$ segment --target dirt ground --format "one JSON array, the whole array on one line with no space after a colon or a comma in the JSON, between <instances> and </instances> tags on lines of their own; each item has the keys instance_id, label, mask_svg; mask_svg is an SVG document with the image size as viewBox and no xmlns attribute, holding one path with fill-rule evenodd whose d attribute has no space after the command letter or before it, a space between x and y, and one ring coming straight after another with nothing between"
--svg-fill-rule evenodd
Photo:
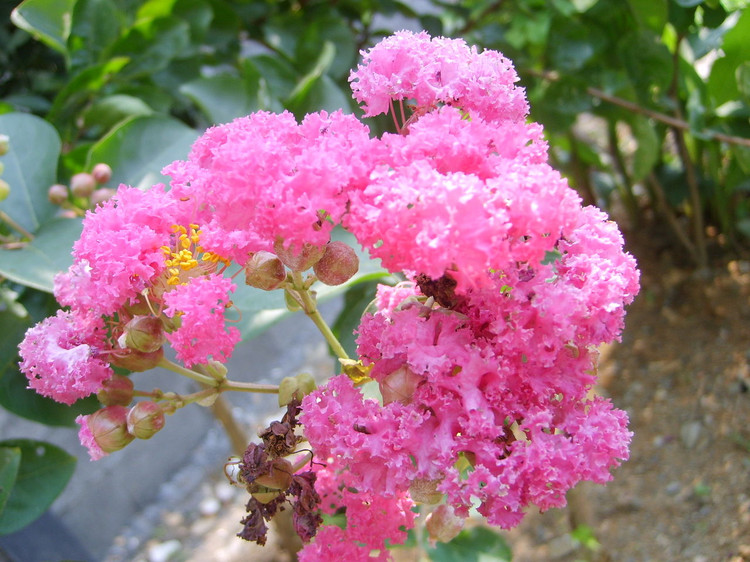
<instances>
[{"instance_id":1,"label":"dirt ground","mask_svg":"<svg viewBox=\"0 0 750 562\"><path fill-rule=\"evenodd\" d=\"M632 235L628 238L642 270L642 291L629 310L622 342L602 350L600 391L629 413L634 436L630 459L614 473L614 480L606 486L582 485L569 496L569 508L539 514L532 509L520 527L506 534L516 562L571 561L605 562L676 561L704 562L725 561L750 561L750 338L750 261L735 261L701 276L672 263L667 254L659 255L642 233L644 240ZM236 495L226 496L214 514L201 507L193 512L166 513L158 536L144 543L133 560L159 561L151 555L155 548L170 542L178 544L169 560L234 560L279 561L289 559L278 550L278 535L273 535L264 550L234 538L244 499ZM572 539L571 529L585 530L588 525L588 547ZM400 560L417 560L417 554L401 553Z\"/></svg>"}]
</instances>

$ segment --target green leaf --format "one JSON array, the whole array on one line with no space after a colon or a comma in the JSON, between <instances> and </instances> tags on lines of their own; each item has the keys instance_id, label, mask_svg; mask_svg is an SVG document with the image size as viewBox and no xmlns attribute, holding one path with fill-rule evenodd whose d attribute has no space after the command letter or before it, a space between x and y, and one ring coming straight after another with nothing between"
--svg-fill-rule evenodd
<instances>
[{"instance_id":1,"label":"green leaf","mask_svg":"<svg viewBox=\"0 0 750 562\"><path fill-rule=\"evenodd\" d=\"M212 124L226 123L238 117L247 115L259 109L257 82L253 84L239 77L227 75L218 75L207 78L199 78L180 86L180 92L190 98L204 113Z\"/></svg>"},{"instance_id":2,"label":"green leaf","mask_svg":"<svg viewBox=\"0 0 750 562\"><path fill-rule=\"evenodd\" d=\"M513 553L507 543L501 535L485 527L476 527L461 531L458 536L448 543L437 543L434 548L428 547L427 550L432 562L454 562L458 560L465 562L511 562Z\"/></svg>"},{"instance_id":3,"label":"green leaf","mask_svg":"<svg viewBox=\"0 0 750 562\"><path fill-rule=\"evenodd\" d=\"M88 129L90 135L101 136L119 123L135 117L151 115L155 111L141 99L133 96L121 94L116 94L98 99L86 110L82 114L84 128Z\"/></svg>"},{"instance_id":4,"label":"green leaf","mask_svg":"<svg viewBox=\"0 0 750 562\"><path fill-rule=\"evenodd\" d=\"M199 137L198 132L173 118L153 115L133 118L123 123L94 145L89 153L88 168L98 162L105 162L113 168L112 186L121 183L143 188L165 181L161 173L162 168L175 160L187 158L192 143Z\"/></svg>"},{"instance_id":5,"label":"green leaf","mask_svg":"<svg viewBox=\"0 0 750 562\"><path fill-rule=\"evenodd\" d=\"M21 460L16 481L0 518L0 534L7 534L21 529L42 515L66 486L74 471L76 459L58 447L45 442L22 439L0 441L0 447L12 447L21 449Z\"/></svg>"},{"instance_id":6,"label":"green leaf","mask_svg":"<svg viewBox=\"0 0 750 562\"><path fill-rule=\"evenodd\" d=\"M642 116L634 116L630 121L632 133L637 142L637 147L633 155L631 178L631 182L638 182L647 176L659 160L660 154L660 140L654 128L648 119Z\"/></svg>"},{"instance_id":7,"label":"green leaf","mask_svg":"<svg viewBox=\"0 0 750 562\"><path fill-rule=\"evenodd\" d=\"M286 101L287 107L300 117L302 115L297 114L297 109L303 105L310 92L315 84L327 70L333 61L335 54L335 46L330 42L325 42L318 58L313 68L304 76L300 79Z\"/></svg>"},{"instance_id":8,"label":"green leaf","mask_svg":"<svg viewBox=\"0 0 750 562\"><path fill-rule=\"evenodd\" d=\"M325 48L326 43L330 42L334 48L334 56L328 71L333 78L338 79L347 76L357 58L357 44L350 28L344 20L331 14L327 14L312 20L306 27L296 46L296 60L303 64L311 62L310 57Z\"/></svg>"},{"instance_id":9,"label":"green leaf","mask_svg":"<svg viewBox=\"0 0 750 562\"><path fill-rule=\"evenodd\" d=\"M354 332L359 325L363 314L367 308L373 301L375 297L377 287L381 281L370 281L368 282L362 282L349 288L344 296L344 306L331 328L335 336L342 345L350 357L356 357L356 338Z\"/></svg>"},{"instance_id":10,"label":"green leaf","mask_svg":"<svg viewBox=\"0 0 750 562\"><path fill-rule=\"evenodd\" d=\"M72 219L58 219L45 224L37 233L33 241L23 248L11 250L0 250L0 275L20 284L43 291L52 292L54 276L59 272L67 269L72 262L71 250L73 244L80 236L82 228L80 220Z\"/></svg>"},{"instance_id":11,"label":"green leaf","mask_svg":"<svg viewBox=\"0 0 750 562\"><path fill-rule=\"evenodd\" d=\"M716 61L711 68L711 73L708 80L708 88L716 107L740 97L737 80L737 69L747 61L747 39L750 35L750 10L743 12L732 29L726 32L721 49L723 56Z\"/></svg>"},{"instance_id":12,"label":"green leaf","mask_svg":"<svg viewBox=\"0 0 750 562\"><path fill-rule=\"evenodd\" d=\"M114 0L77 0L73 18L72 36L69 42L69 49L71 53L71 64L73 68L92 65L103 61L102 57L106 50L121 35L122 17Z\"/></svg>"},{"instance_id":13,"label":"green leaf","mask_svg":"<svg viewBox=\"0 0 750 562\"><path fill-rule=\"evenodd\" d=\"M121 56L128 57L131 61L122 71L122 77L129 79L151 75L166 68L172 60L186 56L192 48L190 41L190 29L188 23L176 17L164 17L153 20L142 20L113 45L109 53L111 57Z\"/></svg>"},{"instance_id":14,"label":"green leaf","mask_svg":"<svg viewBox=\"0 0 750 562\"><path fill-rule=\"evenodd\" d=\"M21 449L17 447L0 447L0 517L1 517L12 489L16 481L21 461Z\"/></svg>"},{"instance_id":15,"label":"green leaf","mask_svg":"<svg viewBox=\"0 0 750 562\"><path fill-rule=\"evenodd\" d=\"M269 92L274 98L283 99L288 98L294 89L298 78L296 73L291 65L278 56L262 55L258 55L245 60L244 64L259 72L262 78L266 82Z\"/></svg>"},{"instance_id":16,"label":"green leaf","mask_svg":"<svg viewBox=\"0 0 750 562\"><path fill-rule=\"evenodd\" d=\"M640 25L647 27L660 34L668 20L668 4L666 0L627 0L633 14Z\"/></svg>"},{"instance_id":17,"label":"green leaf","mask_svg":"<svg viewBox=\"0 0 750 562\"><path fill-rule=\"evenodd\" d=\"M56 171L61 148L61 141L54 127L42 119L32 115L16 113L0 114L0 133L8 135L10 139L10 150L0 160L4 165L3 179L11 186L10 196L0 204L0 208L14 220L28 231L33 232L53 216L58 209L50 203L47 197L48 188L56 181Z\"/></svg>"},{"instance_id":18,"label":"green leaf","mask_svg":"<svg viewBox=\"0 0 750 562\"><path fill-rule=\"evenodd\" d=\"M67 57L68 53L66 44L71 31L72 15L76 0L25 0L11 12L11 20L14 24L44 43Z\"/></svg>"},{"instance_id":19,"label":"green leaf","mask_svg":"<svg viewBox=\"0 0 750 562\"><path fill-rule=\"evenodd\" d=\"M653 105L652 101L666 90L671 82L673 72L672 57L667 47L660 42L657 35L645 29L639 29L623 37L618 46L618 53L621 61L626 69L631 82L641 102Z\"/></svg>"}]
</instances>

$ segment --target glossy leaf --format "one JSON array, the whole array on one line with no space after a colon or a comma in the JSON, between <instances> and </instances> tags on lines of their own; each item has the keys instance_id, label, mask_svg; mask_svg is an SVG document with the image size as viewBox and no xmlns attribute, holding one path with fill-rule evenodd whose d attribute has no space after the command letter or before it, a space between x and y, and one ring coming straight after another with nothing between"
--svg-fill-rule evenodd
<instances>
[{"instance_id":1,"label":"glossy leaf","mask_svg":"<svg viewBox=\"0 0 750 562\"><path fill-rule=\"evenodd\" d=\"M11 20L15 25L27 32L60 53L67 55L67 49L66 45L71 29L72 13L76 0L25 0L11 12Z\"/></svg>"},{"instance_id":2,"label":"glossy leaf","mask_svg":"<svg viewBox=\"0 0 750 562\"><path fill-rule=\"evenodd\" d=\"M64 489L73 473L76 462L75 458L56 446L45 442L23 439L0 441L0 447L9 447L21 449L21 459L15 483L0 518L0 535L17 531L41 516Z\"/></svg>"},{"instance_id":3,"label":"glossy leaf","mask_svg":"<svg viewBox=\"0 0 750 562\"><path fill-rule=\"evenodd\" d=\"M458 536L448 543L437 543L434 548L428 548L428 553L432 562L453 562L457 560L464 562L510 562L512 558L512 552L504 538L496 532L484 527L475 527L461 531Z\"/></svg>"},{"instance_id":4,"label":"glossy leaf","mask_svg":"<svg viewBox=\"0 0 750 562\"><path fill-rule=\"evenodd\" d=\"M0 208L25 229L34 233L41 225L52 217L58 209L49 202L47 196L48 189L56 180L56 170L61 147L61 141L55 129L47 122L33 115L17 113L0 114L0 133L10 137L9 152L0 158L4 166L2 178L11 186L10 196L0 203Z\"/></svg>"},{"instance_id":5,"label":"glossy leaf","mask_svg":"<svg viewBox=\"0 0 750 562\"><path fill-rule=\"evenodd\" d=\"M82 228L80 219L57 219L46 224L38 231L33 241L21 249L7 250L0 250L0 275L17 283L43 291L52 292L54 276L59 272L67 269L72 262L71 250L74 242L79 238Z\"/></svg>"},{"instance_id":6,"label":"glossy leaf","mask_svg":"<svg viewBox=\"0 0 750 562\"><path fill-rule=\"evenodd\" d=\"M215 124L226 123L238 117L247 115L259 109L260 105L258 99L258 85L250 82L239 77L227 75L219 75L206 78L200 78L185 84L179 90L194 101L207 117L210 123Z\"/></svg>"},{"instance_id":7,"label":"glossy leaf","mask_svg":"<svg viewBox=\"0 0 750 562\"><path fill-rule=\"evenodd\" d=\"M11 491L16 481L21 460L21 449L17 447L10 447L2 446L0 449L0 519L3 512Z\"/></svg>"},{"instance_id":8,"label":"glossy leaf","mask_svg":"<svg viewBox=\"0 0 750 562\"><path fill-rule=\"evenodd\" d=\"M198 138L198 132L173 118L153 115L134 118L123 123L94 145L89 154L88 163L89 167L98 162L105 162L113 169L112 186L121 183L144 188L167 180L161 173L162 168L176 159L185 159L193 142Z\"/></svg>"},{"instance_id":9,"label":"glossy leaf","mask_svg":"<svg viewBox=\"0 0 750 562\"><path fill-rule=\"evenodd\" d=\"M713 97L717 106L735 99L740 95L737 80L737 69L748 60L747 38L750 37L750 11L744 11L731 29L725 33L721 49L723 55L713 64L708 82L709 92Z\"/></svg>"}]
</instances>

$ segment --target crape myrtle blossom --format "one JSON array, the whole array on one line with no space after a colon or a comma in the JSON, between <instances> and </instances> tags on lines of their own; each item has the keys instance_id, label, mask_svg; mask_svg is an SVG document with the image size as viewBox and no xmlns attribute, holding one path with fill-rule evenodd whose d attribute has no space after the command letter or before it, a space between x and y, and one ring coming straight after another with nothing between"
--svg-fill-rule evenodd
<instances>
[{"instance_id":1,"label":"crape myrtle blossom","mask_svg":"<svg viewBox=\"0 0 750 562\"><path fill-rule=\"evenodd\" d=\"M178 197L188 197L195 201L203 232L202 243L208 248L243 265L254 252L273 250L275 241L280 240L285 248L300 252L305 245L324 246L329 240L332 227L339 222L348 202L347 190L363 185L370 168L369 130L352 115L346 115L339 111L329 115L324 112L309 115L299 124L290 112L275 114L259 112L210 129L194 144L187 161L177 161L165 168L164 173L171 176L172 192Z\"/></svg>"}]
</instances>

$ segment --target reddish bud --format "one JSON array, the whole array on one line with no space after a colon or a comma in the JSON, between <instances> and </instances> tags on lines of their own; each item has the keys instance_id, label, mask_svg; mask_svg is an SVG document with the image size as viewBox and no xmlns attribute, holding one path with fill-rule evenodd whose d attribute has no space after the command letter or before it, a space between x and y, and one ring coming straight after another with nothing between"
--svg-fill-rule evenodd
<instances>
[{"instance_id":1,"label":"reddish bud","mask_svg":"<svg viewBox=\"0 0 750 562\"><path fill-rule=\"evenodd\" d=\"M87 424L92 435L97 444L105 453L111 453L123 448L133 440L134 436L128 432L127 425L127 409L122 406L109 406L95 412L88 417Z\"/></svg>"},{"instance_id":2,"label":"reddish bud","mask_svg":"<svg viewBox=\"0 0 750 562\"><path fill-rule=\"evenodd\" d=\"M453 508L447 504L441 504L431 513L427 516L425 524L430 538L434 541L445 542L449 542L459 534L463 528L464 524L464 519L455 515Z\"/></svg>"},{"instance_id":3,"label":"reddish bud","mask_svg":"<svg viewBox=\"0 0 750 562\"><path fill-rule=\"evenodd\" d=\"M68 189L65 185L59 184L55 184L50 187L48 191L48 198L50 202L56 205L60 205L67 202L69 193Z\"/></svg>"},{"instance_id":4,"label":"reddish bud","mask_svg":"<svg viewBox=\"0 0 750 562\"><path fill-rule=\"evenodd\" d=\"M301 249L295 246L291 246L285 249L282 238L277 238L274 244L274 251L285 265L294 271L304 271L308 269L321 259L325 252L326 246L318 246L307 243L303 244Z\"/></svg>"},{"instance_id":5,"label":"reddish bud","mask_svg":"<svg viewBox=\"0 0 750 562\"><path fill-rule=\"evenodd\" d=\"M99 402L106 406L112 406L117 405L126 406L130 404L133 398L134 382L128 377L115 374L103 383L102 388L98 391L97 396Z\"/></svg>"},{"instance_id":6,"label":"reddish bud","mask_svg":"<svg viewBox=\"0 0 750 562\"><path fill-rule=\"evenodd\" d=\"M127 414L127 431L137 438L142 439L148 439L164 427L165 423L165 419L164 412L160 405L151 401L142 401L134 405Z\"/></svg>"},{"instance_id":7,"label":"reddish bud","mask_svg":"<svg viewBox=\"0 0 750 562\"><path fill-rule=\"evenodd\" d=\"M101 185L109 182L112 176L112 170L110 166L104 163L97 163L94 167L91 174L96 182Z\"/></svg>"},{"instance_id":8,"label":"reddish bud","mask_svg":"<svg viewBox=\"0 0 750 562\"><path fill-rule=\"evenodd\" d=\"M247 285L268 291L276 289L282 285L286 279L286 271L283 262L275 255L269 252L263 251L259 251L252 256L245 267L245 279Z\"/></svg>"},{"instance_id":9,"label":"reddish bud","mask_svg":"<svg viewBox=\"0 0 750 562\"><path fill-rule=\"evenodd\" d=\"M340 241L331 241L328 244L322 257L313 267L315 273L319 280L328 285L339 285L344 283L353 277L359 269L359 260L353 248Z\"/></svg>"},{"instance_id":10,"label":"reddish bud","mask_svg":"<svg viewBox=\"0 0 750 562\"><path fill-rule=\"evenodd\" d=\"M126 325L123 333L118 340L121 347L144 353L151 353L161 349L166 340L161 321L153 316L135 316Z\"/></svg>"},{"instance_id":11,"label":"reddish bud","mask_svg":"<svg viewBox=\"0 0 750 562\"><path fill-rule=\"evenodd\" d=\"M92 207L98 206L112 198L115 195L116 191L110 188L99 188L93 192L91 196L90 203Z\"/></svg>"},{"instance_id":12,"label":"reddish bud","mask_svg":"<svg viewBox=\"0 0 750 562\"><path fill-rule=\"evenodd\" d=\"M91 174L83 172L73 175L70 182L70 188L72 193L75 197L88 198L93 192L96 187L96 182L94 178Z\"/></svg>"},{"instance_id":13,"label":"reddish bud","mask_svg":"<svg viewBox=\"0 0 750 562\"><path fill-rule=\"evenodd\" d=\"M383 406L393 402L400 402L403 404L408 404L412 401L412 397L417 387L423 378L415 373L405 365L385 377L379 382L380 391L383 398Z\"/></svg>"}]
</instances>

